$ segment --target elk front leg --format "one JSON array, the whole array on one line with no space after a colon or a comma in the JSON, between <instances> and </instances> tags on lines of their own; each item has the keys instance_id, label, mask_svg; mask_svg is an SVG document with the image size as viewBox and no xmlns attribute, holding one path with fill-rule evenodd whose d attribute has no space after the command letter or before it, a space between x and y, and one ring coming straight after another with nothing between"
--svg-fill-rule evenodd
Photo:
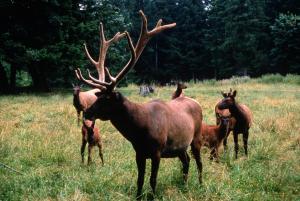
<instances>
[{"instance_id":1,"label":"elk front leg","mask_svg":"<svg viewBox=\"0 0 300 201\"><path fill-rule=\"evenodd\" d=\"M84 163L84 153L87 142L83 137L82 142L81 151L82 163Z\"/></svg>"},{"instance_id":2,"label":"elk front leg","mask_svg":"<svg viewBox=\"0 0 300 201\"><path fill-rule=\"evenodd\" d=\"M227 139L228 135L226 136L225 137L223 141L224 152L227 152L228 147L227 146Z\"/></svg>"},{"instance_id":3,"label":"elk front leg","mask_svg":"<svg viewBox=\"0 0 300 201\"><path fill-rule=\"evenodd\" d=\"M235 153L235 158L237 159L239 147L238 142L238 133L234 132L233 135L234 139Z\"/></svg>"},{"instance_id":4,"label":"elk front leg","mask_svg":"<svg viewBox=\"0 0 300 201\"><path fill-rule=\"evenodd\" d=\"M136 154L136 161L138 169L138 174L137 185L138 189L137 190L137 194L136 198L137 200L141 200L142 190L143 185L144 183L145 167L146 163L146 159L145 157L138 154Z\"/></svg>"},{"instance_id":5,"label":"elk front leg","mask_svg":"<svg viewBox=\"0 0 300 201\"><path fill-rule=\"evenodd\" d=\"M102 162L102 165L104 165L103 155L102 150L102 143L101 142L97 142L99 143L97 144L99 149L99 155Z\"/></svg>"},{"instance_id":6,"label":"elk front leg","mask_svg":"<svg viewBox=\"0 0 300 201\"><path fill-rule=\"evenodd\" d=\"M210 153L210 155L209 159L212 161L215 156L215 148L213 147Z\"/></svg>"},{"instance_id":7,"label":"elk front leg","mask_svg":"<svg viewBox=\"0 0 300 201\"><path fill-rule=\"evenodd\" d=\"M196 161L197 166L198 170L199 179L200 185L202 182L202 167L203 169L202 165L200 151L201 145L200 141L194 141L192 144L191 149L193 154Z\"/></svg>"},{"instance_id":8,"label":"elk front leg","mask_svg":"<svg viewBox=\"0 0 300 201\"><path fill-rule=\"evenodd\" d=\"M88 147L88 165L90 165L91 161L91 155L92 149L92 145L89 144Z\"/></svg>"},{"instance_id":9,"label":"elk front leg","mask_svg":"<svg viewBox=\"0 0 300 201\"><path fill-rule=\"evenodd\" d=\"M214 156L216 159L217 164L219 161L219 155L218 150L218 146L216 146L215 149L215 154Z\"/></svg>"},{"instance_id":10,"label":"elk front leg","mask_svg":"<svg viewBox=\"0 0 300 201\"><path fill-rule=\"evenodd\" d=\"M159 152L155 154L156 155L152 157L151 175L150 179L150 183L152 190L153 194L155 194L155 190L157 177L160 161L160 154Z\"/></svg>"},{"instance_id":11,"label":"elk front leg","mask_svg":"<svg viewBox=\"0 0 300 201\"><path fill-rule=\"evenodd\" d=\"M248 128L243 134L243 141L245 153L246 157L248 154L247 147L248 141L248 137L249 133Z\"/></svg>"},{"instance_id":12,"label":"elk front leg","mask_svg":"<svg viewBox=\"0 0 300 201\"><path fill-rule=\"evenodd\" d=\"M183 172L183 177L184 183L186 183L188 178L188 174L189 168L190 158L187 152L186 151L184 152L183 153L179 155L179 159L181 160L183 168L182 170Z\"/></svg>"}]
</instances>

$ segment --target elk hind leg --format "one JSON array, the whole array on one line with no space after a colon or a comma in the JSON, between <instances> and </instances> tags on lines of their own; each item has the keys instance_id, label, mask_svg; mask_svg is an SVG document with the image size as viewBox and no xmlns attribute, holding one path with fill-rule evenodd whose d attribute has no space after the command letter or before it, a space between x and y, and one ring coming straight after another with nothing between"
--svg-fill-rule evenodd
<instances>
[{"instance_id":1,"label":"elk hind leg","mask_svg":"<svg viewBox=\"0 0 300 201\"><path fill-rule=\"evenodd\" d=\"M91 161L91 157L92 147L93 147L90 143L88 146L88 165L90 165Z\"/></svg>"},{"instance_id":2,"label":"elk hind leg","mask_svg":"<svg viewBox=\"0 0 300 201\"><path fill-rule=\"evenodd\" d=\"M184 151L183 153L179 155L179 159L181 160L183 168L182 170L183 172L183 179L186 184L188 178L188 174L189 168L190 158L187 152L188 151Z\"/></svg>"},{"instance_id":3,"label":"elk hind leg","mask_svg":"<svg viewBox=\"0 0 300 201\"><path fill-rule=\"evenodd\" d=\"M84 138L82 140L81 151L82 163L84 163L84 153L87 142Z\"/></svg>"},{"instance_id":4,"label":"elk hind leg","mask_svg":"<svg viewBox=\"0 0 300 201\"><path fill-rule=\"evenodd\" d=\"M201 160L200 149L201 147L200 142L193 142L191 148L192 152L196 162L198 171L199 178L199 182L202 183L202 169L203 169Z\"/></svg>"},{"instance_id":5,"label":"elk hind leg","mask_svg":"<svg viewBox=\"0 0 300 201\"><path fill-rule=\"evenodd\" d=\"M103 166L104 164L104 162L102 150L102 143L99 141L97 145L99 149L99 154L102 164Z\"/></svg>"},{"instance_id":6,"label":"elk hind leg","mask_svg":"<svg viewBox=\"0 0 300 201\"><path fill-rule=\"evenodd\" d=\"M235 153L235 158L237 159L239 147L238 142L238 133L234 132L233 134L235 135L233 135L234 139Z\"/></svg>"},{"instance_id":7,"label":"elk hind leg","mask_svg":"<svg viewBox=\"0 0 300 201\"><path fill-rule=\"evenodd\" d=\"M248 143L248 137L249 133L247 129L243 134L243 142L245 154L247 157L248 153L247 147Z\"/></svg>"}]
</instances>

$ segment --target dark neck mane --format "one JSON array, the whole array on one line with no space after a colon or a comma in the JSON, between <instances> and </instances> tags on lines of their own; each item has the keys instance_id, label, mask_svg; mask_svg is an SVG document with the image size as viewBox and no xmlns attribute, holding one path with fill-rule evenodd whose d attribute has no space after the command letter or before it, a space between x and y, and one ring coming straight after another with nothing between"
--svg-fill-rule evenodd
<instances>
[{"instance_id":1,"label":"dark neck mane","mask_svg":"<svg viewBox=\"0 0 300 201\"><path fill-rule=\"evenodd\" d=\"M73 95L73 104L77 111L77 112L82 110L82 106L81 106L79 98L79 93L81 92L79 92Z\"/></svg>"},{"instance_id":2,"label":"dark neck mane","mask_svg":"<svg viewBox=\"0 0 300 201\"><path fill-rule=\"evenodd\" d=\"M236 102L230 107L229 106L229 110L233 117L234 116L237 120L238 121L247 121L247 116L245 112L240 105Z\"/></svg>"},{"instance_id":3,"label":"dark neck mane","mask_svg":"<svg viewBox=\"0 0 300 201\"><path fill-rule=\"evenodd\" d=\"M115 110L115 114L111 116L110 120L111 122L124 137L132 143L136 143L133 141L137 138L133 136L136 135L141 132L138 130L141 129L137 124L138 120L140 116L142 117L141 113L140 105L132 102L127 99L128 98L122 97L122 103L119 109Z\"/></svg>"}]
</instances>

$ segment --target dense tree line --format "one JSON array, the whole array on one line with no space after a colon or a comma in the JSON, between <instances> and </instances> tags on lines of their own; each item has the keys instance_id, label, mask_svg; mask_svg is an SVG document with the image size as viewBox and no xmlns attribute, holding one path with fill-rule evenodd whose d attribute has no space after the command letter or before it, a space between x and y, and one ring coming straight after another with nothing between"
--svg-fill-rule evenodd
<instances>
[{"instance_id":1,"label":"dense tree line","mask_svg":"<svg viewBox=\"0 0 300 201\"><path fill-rule=\"evenodd\" d=\"M1 21L0 34L0 88L1 92L13 91L19 87L29 86L36 90L46 91L53 87L59 87L70 86L70 82L75 82L74 70L76 67L94 69L84 54L83 44L85 41L93 57L97 57L99 50L99 21L103 22L107 37L111 37L118 31L128 30L136 42L140 29L140 20L138 14L139 9L143 9L149 19L149 25L153 27L157 19L163 18L164 22L176 22L177 26L172 30L165 32L152 40L146 48L135 69L125 81L130 82L154 82L165 83L174 80L182 80L215 78L220 79L238 75L258 76L267 73L279 73L283 74L300 72L300 2L296 0L233 0L229 1L217 0L128 0L67 0L63 1L53 0L2 0L0 4ZM122 40L119 44L110 47L106 64L114 74L129 58L126 41Z\"/></svg>"}]
</instances>

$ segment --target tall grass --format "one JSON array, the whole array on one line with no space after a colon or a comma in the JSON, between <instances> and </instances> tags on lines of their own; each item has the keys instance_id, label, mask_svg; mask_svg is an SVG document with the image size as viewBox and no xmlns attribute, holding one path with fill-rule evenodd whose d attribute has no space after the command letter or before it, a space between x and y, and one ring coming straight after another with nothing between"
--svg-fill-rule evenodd
<instances>
[{"instance_id":1,"label":"tall grass","mask_svg":"<svg viewBox=\"0 0 300 201\"><path fill-rule=\"evenodd\" d=\"M0 200L129 200L135 199L137 171L135 160L135 153L130 143L123 138L109 122L97 122L103 138L105 166L101 166L101 162L95 149L93 153L93 163L89 166L81 164L80 156L81 134L76 119L76 113L72 105L71 91L67 93L31 94L23 94L16 96L0 96L0 162L23 173L19 174L0 166ZM158 200L300 200L300 87L298 83L300 76L288 76L283 78L289 82L266 76L259 79L250 79L246 81L209 81L197 83L190 83L185 94L199 101L203 109L204 121L210 124L215 124L214 109L215 103L221 98L220 91L227 90L231 87L238 90L238 100L251 108L254 114L254 124L250 130L249 143L249 157L245 158L240 138L240 151L238 160L234 159L232 135L229 139L229 151L225 155L221 147L221 162L217 163L208 160L209 152L206 148L202 150L202 157L204 174L203 185L199 185L197 178L197 172L195 162L191 160L189 179L187 185L183 185L181 174L181 165L178 159L162 159L158 175L157 193L155 197ZM155 93L149 97L138 97L138 87L133 84L119 90L130 99L136 102L144 102L158 98L168 101L175 87L157 87ZM149 184L150 166L150 160L147 164L143 199L147 200L151 189Z\"/></svg>"}]
</instances>

